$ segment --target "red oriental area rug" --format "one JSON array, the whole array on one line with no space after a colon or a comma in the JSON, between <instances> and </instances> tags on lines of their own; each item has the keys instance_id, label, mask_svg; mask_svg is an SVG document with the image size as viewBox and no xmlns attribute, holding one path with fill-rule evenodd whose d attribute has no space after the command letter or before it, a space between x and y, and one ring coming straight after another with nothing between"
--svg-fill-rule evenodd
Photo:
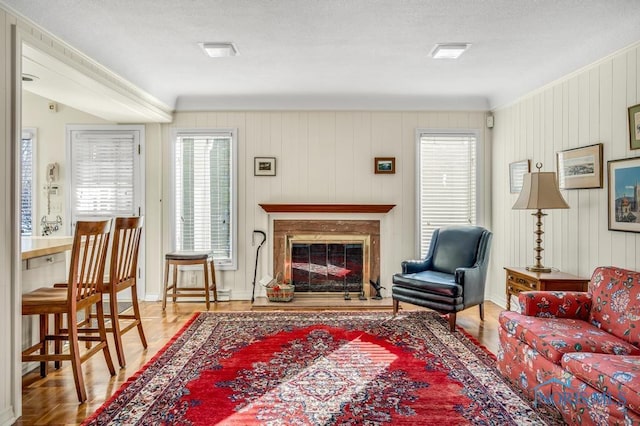
<instances>
[{"instance_id":1,"label":"red oriental area rug","mask_svg":"<svg viewBox=\"0 0 640 426\"><path fill-rule=\"evenodd\" d=\"M178 425L408 425L423 424L456 425L467 424L496 425L555 424L556 420L545 411L534 409L531 402L514 390L497 372L493 356L461 332L449 333L447 322L435 312L406 312L394 317L389 313L197 313L169 344L95 413L82 424L89 425L121 424Z\"/></svg>"}]
</instances>

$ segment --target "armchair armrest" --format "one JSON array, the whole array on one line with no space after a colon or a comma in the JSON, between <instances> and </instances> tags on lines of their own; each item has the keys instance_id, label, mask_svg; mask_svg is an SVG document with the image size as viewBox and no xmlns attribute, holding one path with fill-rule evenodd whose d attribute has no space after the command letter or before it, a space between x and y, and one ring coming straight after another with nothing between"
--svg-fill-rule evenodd
<instances>
[{"instance_id":1,"label":"armchair armrest","mask_svg":"<svg viewBox=\"0 0 640 426\"><path fill-rule=\"evenodd\" d=\"M569 318L587 321L589 316L592 303L591 294L586 292L574 292L528 291L519 293L518 297L520 306L523 314L529 316L553 318Z\"/></svg>"},{"instance_id":2,"label":"armchair armrest","mask_svg":"<svg viewBox=\"0 0 640 426\"><path fill-rule=\"evenodd\" d=\"M482 271L479 264L477 264L472 267L466 267L456 268L455 273L455 282L463 286L466 281L475 282L480 282L482 275Z\"/></svg>"},{"instance_id":3,"label":"armchair armrest","mask_svg":"<svg viewBox=\"0 0 640 426\"><path fill-rule=\"evenodd\" d=\"M431 269L432 263L432 257L428 257L422 260L406 260L401 263L402 271L403 274L407 274L420 272Z\"/></svg>"}]
</instances>

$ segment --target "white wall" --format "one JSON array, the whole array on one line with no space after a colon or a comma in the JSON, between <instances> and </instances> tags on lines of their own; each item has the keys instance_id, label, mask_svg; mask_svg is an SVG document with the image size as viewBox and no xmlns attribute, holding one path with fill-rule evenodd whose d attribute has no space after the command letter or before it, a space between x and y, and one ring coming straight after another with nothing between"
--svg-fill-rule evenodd
<instances>
[{"instance_id":1,"label":"white wall","mask_svg":"<svg viewBox=\"0 0 640 426\"><path fill-rule=\"evenodd\" d=\"M16 20L0 8L0 59L0 92L1 96L0 101L0 202L6 208L0 208L0 334L5 342L7 338L12 343L3 345L4 350L0 351L0 425L11 424L15 421L21 410L21 395L16 395L20 389L20 372L17 368L21 337L19 333L20 321L20 313L18 309L19 292L13 282L17 273L15 269L17 258L13 249L17 238L14 228L17 223L13 218L15 202L13 187L12 169L15 152L13 148L14 130L12 109L15 101L12 92L13 83L12 76L13 67L11 26Z\"/></svg>"},{"instance_id":2,"label":"white wall","mask_svg":"<svg viewBox=\"0 0 640 426\"><path fill-rule=\"evenodd\" d=\"M66 162L65 125L70 124L95 124L110 123L105 120L75 109L63 104L57 104L57 112L50 111L48 107L50 100L27 91L22 91L22 120L23 128L33 128L37 129L36 156L36 189L34 195L36 206L34 235L41 235L40 218L47 214L47 205L46 192L43 188L46 184L46 165L55 162L60 165L59 178L55 183L60 187L58 196L52 197L52 209L50 219L59 214L63 219L63 227L53 235L71 235L71 231L66 229L65 221L67 218L66 205L65 201L68 194L69 186L65 179L67 166Z\"/></svg>"},{"instance_id":3,"label":"white wall","mask_svg":"<svg viewBox=\"0 0 640 426\"><path fill-rule=\"evenodd\" d=\"M534 262L534 222L529 211L510 210L518 195L509 193L508 166L510 162L527 159L544 164L543 171L556 171L556 152L567 149L599 143L604 143L604 188L561 191L570 206L570 210L550 210L544 222L543 265L555 267L566 272L589 278L596 265L613 265L634 270L640 269L640 234L609 231L607 211L607 161L640 156L640 150L629 150L627 107L640 103L640 45L637 44L550 85L544 87L515 103L495 111L495 127L493 133L493 177L492 192L493 200L494 250L492 254L491 272L494 279L489 290L489 298L505 303L503 266L523 266Z\"/></svg>"},{"instance_id":4,"label":"white wall","mask_svg":"<svg viewBox=\"0 0 640 426\"><path fill-rule=\"evenodd\" d=\"M484 112L425 112L303 111L259 112L177 112L171 125L162 125L165 143L162 170L170 170L169 140L172 128L204 127L211 128L238 128L239 190L239 259L237 271L218 271L218 285L232 288L232 299L250 299L256 248L252 243L252 230L269 230L269 217L257 204L270 202L311 203L386 203L398 205L383 218L381 257L381 282L389 290L392 273L399 272L401 261L416 256L415 182L416 128L446 128L479 129L484 142L483 161L490 162L489 145ZM272 156L277 158L277 177L253 177L253 160L254 156ZM170 250L169 173L164 173L163 236L164 251ZM396 175L374 175L373 160L375 156L396 157ZM273 271L264 246L261 253L258 278ZM489 219L490 198L485 197L482 215ZM484 190L488 195L490 167L486 166ZM154 283L148 280L147 289L152 292Z\"/></svg>"}]
</instances>

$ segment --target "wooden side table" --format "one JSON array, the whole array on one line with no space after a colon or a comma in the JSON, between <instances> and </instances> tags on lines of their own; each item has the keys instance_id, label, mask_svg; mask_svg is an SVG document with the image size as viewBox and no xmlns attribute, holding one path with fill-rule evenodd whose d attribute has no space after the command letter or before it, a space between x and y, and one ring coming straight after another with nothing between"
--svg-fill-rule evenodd
<instances>
[{"instance_id":1,"label":"wooden side table","mask_svg":"<svg viewBox=\"0 0 640 426\"><path fill-rule=\"evenodd\" d=\"M535 290L546 291L587 291L589 279L582 278L570 274L557 271L547 273L533 272L521 267L504 267L506 274L506 290L507 302L506 309L510 310L511 295L517 295L523 291L531 291Z\"/></svg>"}]
</instances>

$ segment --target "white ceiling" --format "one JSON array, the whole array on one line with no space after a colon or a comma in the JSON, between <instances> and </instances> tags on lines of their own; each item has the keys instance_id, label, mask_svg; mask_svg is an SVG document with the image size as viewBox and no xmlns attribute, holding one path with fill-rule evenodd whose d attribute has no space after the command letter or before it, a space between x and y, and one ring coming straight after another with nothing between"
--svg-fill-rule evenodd
<instances>
[{"instance_id":1,"label":"white ceiling","mask_svg":"<svg viewBox=\"0 0 640 426\"><path fill-rule=\"evenodd\" d=\"M292 108L302 109L487 109L503 105L537 88L640 40L640 0L210 0L0 0L9 7L167 104L179 110ZM428 55L434 44L444 42L467 42L473 45L458 61L432 59ZM211 59L204 55L197 42L233 41L241 53L239 57Z\"/></svg>"}]
</instances>

